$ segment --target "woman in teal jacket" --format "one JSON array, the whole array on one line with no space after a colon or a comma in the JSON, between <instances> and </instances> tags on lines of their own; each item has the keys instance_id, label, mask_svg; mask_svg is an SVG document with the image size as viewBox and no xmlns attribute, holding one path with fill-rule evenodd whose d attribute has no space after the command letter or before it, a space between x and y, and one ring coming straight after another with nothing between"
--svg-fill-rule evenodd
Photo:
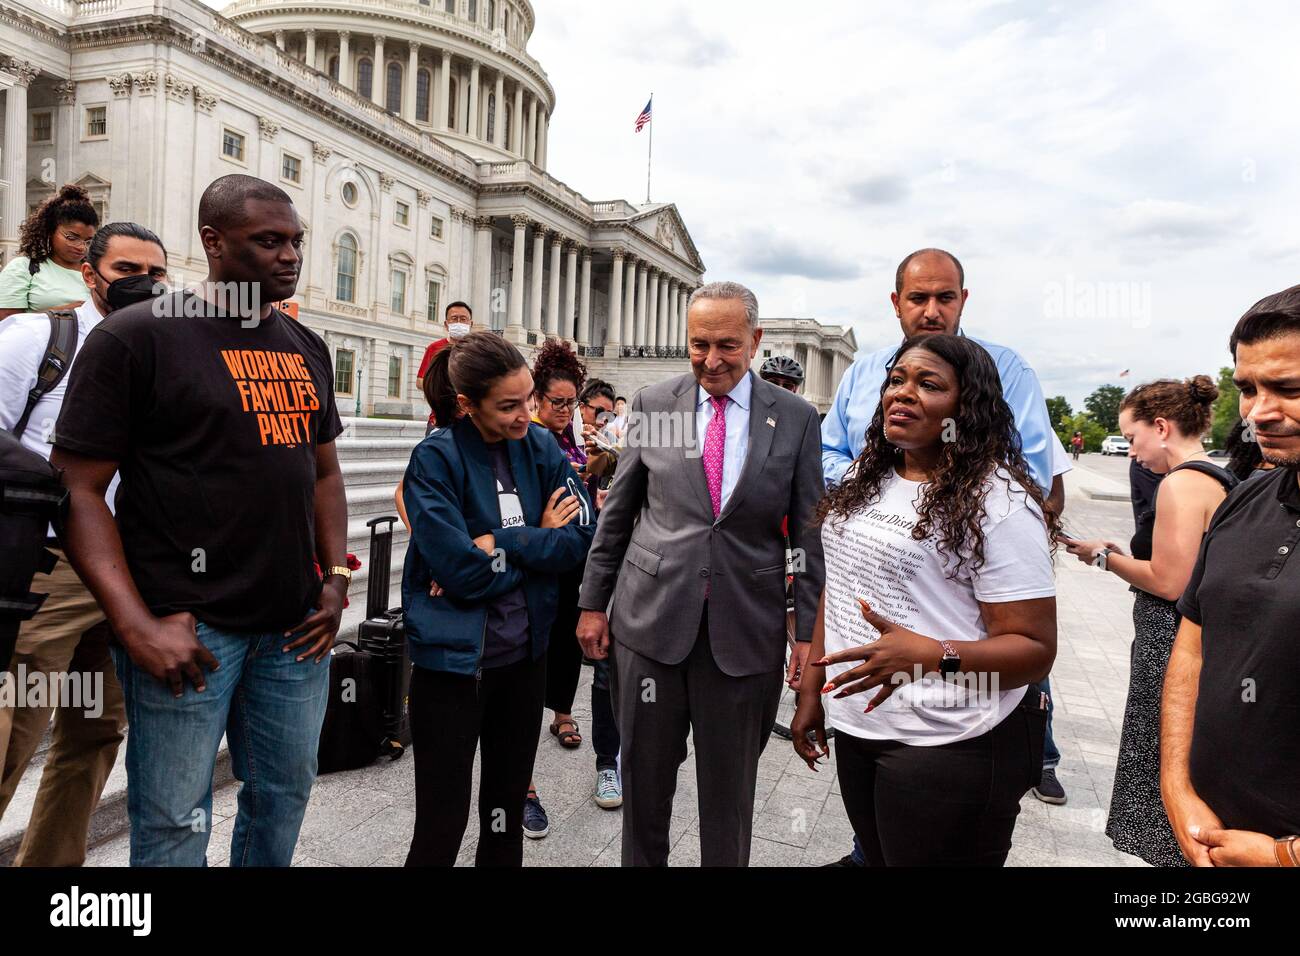
<instances>
[{"instance_id":1,"label":"woman in teal jacket","mask_svg":"<svg viewBox=\"0 0 1300 956\"><path fill-rule=\"evenodd\" d=\"M543 705L546 651L557 608L559 574L583 564L596 524L585 490L547 430L531 423L527 405L533 381L521 354L493 332L478 332L457 342L448 368L464 416L452 427L437 431L416 448L406 475L403 496L413 532L403 576L403 605L412 661L410 711L416 767L416 823L407 865L454 865L468 819L474 757L480 738L484 745L479 800L480 836L476 854L477 865L520 866L522 862L522 816L537 745Z\"/></svg>"}]
</instances>

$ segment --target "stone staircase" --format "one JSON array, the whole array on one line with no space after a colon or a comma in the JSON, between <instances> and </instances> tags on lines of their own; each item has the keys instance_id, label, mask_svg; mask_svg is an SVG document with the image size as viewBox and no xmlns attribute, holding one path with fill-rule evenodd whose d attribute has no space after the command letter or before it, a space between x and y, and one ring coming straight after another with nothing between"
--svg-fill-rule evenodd
<instances>
[{"instance_id":1,"label":"stone staircase","mask_svg":"<svg viewBox=\"0 0 1300 956\"><path fill-rule=\"evenodd\" d=\"M397 515L394 493L404 474L413 449L424 437L425 423L412 421L344 418L345 429L336 444L345 482L348 504L348 550L362 562L362 568L355 573L349 595L351 605L345 612L340 637L345 639L353 635L357 624L362 621L369 579L370 530L365 525L374 518ZM399 605L401 573L409 537L399 520L394 528L389 606Z\"/></svg>"},{"instance_id":2,"label":"stone staircase","mask_svg":"<svg viewBox=\"0 0 1300 956\"><path fill-rule=\"evenodd\" d=\"M344 418L345 430L336 442L348 503L348 551L359 558L363 565L354 575L349 592L350 607L345 609L339 634L340 641L355 638L357 627L364 618L370 571L370 531L365 524L376 517L397 516L394 493L404 474L412 451L425 435L424 421ZM46 759L49 742L48 729L0 825L0 866L8 865L16 854ZM126 804L125 743L91 822L90 845L94 845L122 832L127 827ZM388 605L394 607L400 605L400 582L409 536L400 521L395 522ZM224 739L217 760L214 788L232 780Z\"/></svg>"}]
</instances>

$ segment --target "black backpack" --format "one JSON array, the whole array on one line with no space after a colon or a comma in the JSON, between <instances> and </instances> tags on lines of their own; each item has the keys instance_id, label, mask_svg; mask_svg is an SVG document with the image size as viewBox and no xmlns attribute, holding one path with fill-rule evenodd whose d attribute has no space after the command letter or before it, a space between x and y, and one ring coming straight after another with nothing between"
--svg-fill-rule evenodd
<instances>
[{"instance_id":1,"label":"black backpack","mask_svg":"<svg viewBox=\"0 0 1300 956\"><path fill-rule=\"evenodd\" d=\"M78 334L77 318L72 311L48 312L51 324L50 342L38 370L37 382L28 395L26 406L12 432L0 429L0 553L5 557L0 563L0 669L9 667L20 623L30 619L39 609L47 596L30 592L36 573L50 574L56 563L55 556L46 548L47 528L52 523L57 530L62 529L68 499L58 470L39 454L23 446L19 441L39 400L64 378L75 354Z\"/></svg>"}]
</instances>

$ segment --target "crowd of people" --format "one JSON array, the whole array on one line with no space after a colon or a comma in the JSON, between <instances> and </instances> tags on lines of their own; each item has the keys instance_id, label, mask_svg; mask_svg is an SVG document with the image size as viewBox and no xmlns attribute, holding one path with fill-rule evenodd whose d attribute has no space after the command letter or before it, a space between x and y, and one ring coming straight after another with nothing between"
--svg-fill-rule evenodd
<instances>
[{"instance_id":1,"label":"crowd of people","mask_svg":"<svg viewBox=\"0 0 1300 956\"><path fill-rule=\"evenodd\" d=\"M1300 545L1300 285L1260 300L1242 316L1229 337L1241 414L1225 469L1204 451L1217 386L1206 376L1142 384L1122 400L1119 429L1130 445L1136 534L1128 545L1065 535L1063 475L1072 468L1032 368L1014 349L966 334L964 268L951 252L923 248L900 261L891 296L899 337L850 366L824 419L799 393L804 369L790 356L761 357L757 297L741 284L715 281L693 292L688 308L688 369L625 398L558 339L525 356L456 301L417 372L430 420L393 499L411 537L400 587L409 652L415 819L407 865L451 866L466 836L479 757L477 865L521 866L524 839L546 837L550 823L532 778L539 740L594 753L593 802L621 813L623 865L665 865L679 769L694 749L702 864L748 865L758 771L784 687L798 694L790 729L795 754L815 771L831 756L855 839L838 866L1003 865L1024 796L1064 804L1049 678L1057 651L1056 558L1070 555L1126 582L1134 593L1132 666L1107 830L1116 847L1155 865L1300 865L1300 746L1290 724L1300 708L1300 564L1290 559ZM18 864L80 865L92 815L125 734L131 865L203 866L210 836L214 763L223 735L240 784L231 865L289 865L316 775L331 658L349 583L346 495L334 443L342 432L328 348L318 336L271 305L295 294L302 263L303 225L289 197L275 185L240 175L219 178L201 196L197 223L210 274L191 290L166 289L167 254L154 232L136 223L101 223L84 193L69 185L41 206L24 226L22 252L0 272L0 425L62 470L70 508L48 539L58 564L34 586L50 596L22 630L10 670L91 672L103 678L106 704L96 718L71 708L0 707L1 814L52 718L54 735ZM593 667L588 729L573 713L583 665ZM55 376L47 365L60 322L76 335ZM244 285L260 290L249 314L225 292Z\"/></svg>"}]
</instances>

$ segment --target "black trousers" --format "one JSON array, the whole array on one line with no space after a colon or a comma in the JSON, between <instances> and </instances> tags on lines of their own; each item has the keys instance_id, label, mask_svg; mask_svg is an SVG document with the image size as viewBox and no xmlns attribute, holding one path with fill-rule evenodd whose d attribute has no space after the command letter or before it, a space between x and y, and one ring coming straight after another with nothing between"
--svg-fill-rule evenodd
<instances>
[{"instance_id":1,"label":"black trousers","mask_svg":"<svg viewBox=\"0 0 1300 956\"><path fill-rule=\"evenodd\" d=\"M1003 866L1008 853L1021 799L1041 774L1041 744L1034 746L1032 720L1019 708L992 730L976 738L934 747L912 746L892 741L869 740L841 732L834 737L838 778L844 804L869 866Z\"/></svg>"},{"instance_id":2,"label":"black trousers","mask_svg":"<svg viewBox=\"0 0 1300 956\"><path fill-rule=\"evenodd\" d=\"M522 867L522 816L536 753L545 678L544 658L481 671L482 679L413 667L409 703L416 782L416 822L406 866L454 866L468 821L475 753L481 743L482 755L478 807L480 830L475 865Z\"/></svg>"},{"instance_id":3,"label":"black trousers","mask_svg":"<svg viewBox=\"0 0 1300 956\"><path fill-rule=\"evenodd\" d=\"M556 712L571 714L581 673L582 651L576 637L576 628L581 611L577 608L583 568L560 575L557 616L552 627L546 659L547 664L545 708Z\"/></svg>"}]
</instances>

